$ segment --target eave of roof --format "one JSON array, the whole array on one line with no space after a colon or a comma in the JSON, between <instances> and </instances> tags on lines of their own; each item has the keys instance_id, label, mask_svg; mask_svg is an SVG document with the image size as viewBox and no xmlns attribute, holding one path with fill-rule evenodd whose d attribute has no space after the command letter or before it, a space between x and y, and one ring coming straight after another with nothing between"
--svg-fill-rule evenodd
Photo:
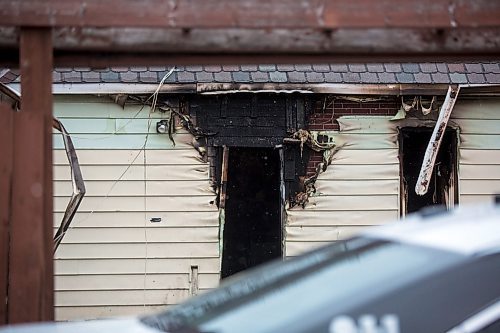
<instances>
[{"instance_id":1,"label":"eave of roof","mask_svg":"<svg viewBox=\"0 0 500 333\"><path fill-rule=\"evenodd\" d=\"M475 88L467 88L468 92L473 91L484 93L498 93L498 89L494 87L500 84L500 64L496 62L483 63L395 63L348 64L278 65L270 64L264 65L241 65L179 66L166 78L161 91L172 93L225 93L246 91L253 92L266 92L277 91L284 92L358 94L415 95L430 95L444 93L449 85L455 84ZM54 93L68 94L87 93L152 93L173 66L151 66L149 67L115 67L97 70L89 68L58 68L53 71ZM11 70L1 79L9 81L15 90L20 80L19 74Z\"/></svg>"},{"instance_id":2,"label":"eave of roof","mask_svg":"<svg viewBox=\"0 0 500 333\"><path fill-rule=\"evenodd\" d=\"M165 83L187 84L192 83L272 83L314 84L327 83L362 84L500 84L500 65L496 62L489 63L469 63L465 64L457 63L394 63L354 64L278 65L270 64L266 65L182 66L176 68L175 72L166 79ZM100 70L92 70L88 68L59 68L54 71L53 79L55 83L159 83L172 66L152 66L150 67L116 67Z\"/></svg>"}]
</instances>

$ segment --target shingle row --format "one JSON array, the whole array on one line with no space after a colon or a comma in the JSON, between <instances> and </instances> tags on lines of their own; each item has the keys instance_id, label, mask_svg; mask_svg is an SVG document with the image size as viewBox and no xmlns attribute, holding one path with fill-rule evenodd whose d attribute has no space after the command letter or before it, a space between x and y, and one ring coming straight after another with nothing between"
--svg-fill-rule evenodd
<instances>
[{"instance_id":1,"label":"shingle row","mask_svg":"<svg viewBox=\"0 0 500 333\"><path fill-rule=\"evenodd\" d=\"M199 66L178 66L175 71L164 82L169 83L264 83L268 82L277 83L396 83L446 84L453 83L459 84L466 83L476 84L487 83L495 84L500 83L500 68L499 63L489 63L392 63L295 65L291 64L276 65L272 64L252 65L221 65ZM155 66L153 67L114 67L107 69L93 70L89 68L59 68L54 71L53 80L57 83L159 83L173 66Z\"/></svg>"}]
</instances>

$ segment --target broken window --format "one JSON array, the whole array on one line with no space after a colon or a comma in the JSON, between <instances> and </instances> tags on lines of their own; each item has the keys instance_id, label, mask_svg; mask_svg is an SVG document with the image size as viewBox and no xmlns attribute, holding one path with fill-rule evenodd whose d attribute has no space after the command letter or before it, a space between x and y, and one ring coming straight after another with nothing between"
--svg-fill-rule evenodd
<instances>
[{"instance_id":1,"label":"broken window","mask_svg":"<svg viewBox=\"0 0 500 333\"><path fill-rule=\"evenodd\" d=\"M227 169L227 184L225 200L225 219L223 235L222 279L243 270L282 256L282 220L281 213L282 209L281 190L281 163L278 149L268 148L229 148L229 155Z\"/></svg>"},{"instance_id":2,"label":"broken window","mask_svg":"<svg viewBox=\"0 0 500 333\"><path fill-rule=\"evenodd\" d=\"M432 134L432 128L420 127L410 127L400 129L399 141L400 157L401 193L401 215L404 216L409 213L417 211L424 207L435 205L446 205L449 209L458 203L457 170L457 133L455 129L447 128L444 135L433 170L428 192L422 196L416 194L415 188L418 178L427 146Z\"/></svg>"}]
</instances>

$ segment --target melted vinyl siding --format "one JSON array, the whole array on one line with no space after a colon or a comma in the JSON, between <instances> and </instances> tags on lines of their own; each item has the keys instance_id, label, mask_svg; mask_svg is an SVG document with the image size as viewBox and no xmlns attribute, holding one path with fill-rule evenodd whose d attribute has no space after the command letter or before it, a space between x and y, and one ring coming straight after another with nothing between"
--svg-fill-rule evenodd
<instances>
[{"instance_id":1,"label":"melted vinyl siding","mask_svg":"<svg viewBox=\"0 0 500 333\"><path fill-rule=\"evenodd\" d=\"M470 203L493 202L493 195L500 193L500 99L483 99L481 100L473 100L459 101L456 106L452 114L452 120L460 126L460 157L459 174L460 182L459 187L460 199L460 203L466 204Z\"/></svg>"},{"instance_id":2,"label":"melted vinyl siding","mask_svg":"<svg viewBox=\"0 0 500 333\"><path fill-rule=\"evenodd\" d=\"M389 117L373 116L350 116L339 118L340 132L330 132L335 138L337 145L342 147L334 156L331 164L325 173L321 174L316 182L317 194L311 198L305 209L296 207L287 211L288 219L286 229L286 256L295 256L309 249L348 237L367 226L388 222L399 217L400 185L397 133L397 127L414 126L418 123L413 119L391 122ZM500 99L484 99L480 100L459 100L456 104L449 123L459 127L460 132L459 155L459 202L463 204L485 202L492 202L494 193L500 193Z\"/></svg>"},{"instance_id":3,"label":"melted vinyl siding","mask_svg":"<svg viewBox=\"0 0 500 333\"><path fill-rule=\"evenodd\" d=\"M286 243L286 256L295 256L309 249L352 236L367 226L384 223L399 217L399 165L396 127L390 122L388 117L343 117L339 119L341 128L340 132L329 132L334 136L336 144L342 147L334 156L331 164L326 171L319 176L316 182L317 194L311 197L305 209L298 207L287 210Z\"/></svg>"},{"instance_id":4,"label":"melted vinyl siding","mask_svg":"<svg viewBox=\"0 0 500 333\"><path fill-rule=\"evenodd\" d=\"M218 285L220 264L218 238L218 210L213 204L214 194L209 187L207 165L200 161L198 153L191 146L192 136L183 130L175 134L175 147L166 135L157 135L155 129L156 121L163 116L158 111L149 116L147 107L142 110L137 106L127 106L124 110L104 97L73 96L56 98L55 112L72 135L86 183L87 193L62 244L56 253L55 272L55 300L57 320L84 319L111 316L139 314L160 309L164 306L173 305L189 297L191 266L199 266L199 289L209 289ZM54 133L54 225L58 227L71 193L71 178L60 135ZM149 223L151 217L161 217L163 222ZM114 184L123 173L122 180Z\"/></svg>"}]
</instances>

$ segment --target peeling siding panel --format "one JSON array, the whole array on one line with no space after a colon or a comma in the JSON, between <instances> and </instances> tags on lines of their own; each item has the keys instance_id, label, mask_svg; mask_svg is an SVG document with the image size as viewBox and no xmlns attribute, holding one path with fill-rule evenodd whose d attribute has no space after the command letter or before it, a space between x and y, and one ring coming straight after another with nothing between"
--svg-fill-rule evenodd
<instances>
[{"instance_id":1,"label":"peeling siding panel","mask_svg":"<svg viewBox=\"0 0 500 333\"><path fill-rule=\"evenodd\" d=\"M209 187L208 165L200 161L198 153L191 145L192 136L183 130L175 134L175 147L167 136L156 134L156 121L166 115L156 112L150 115L147 107L140 111L140 106L126 106L124 110L105 97L75 96L56 96L55 101L55 115L60 118L72 136L78 155L87 189L87 193L63 242L57 252L55 265L56 313L57 320L83 319L110 316L141 314L175 304L189 297L191 266L199 266L198 282L201 289L209 289L218 285L220 265L218 237L218 209L213 203L215 195ZM54 226L59 224L71 193L70 174L60 135L54 132ZM152 217L162 218L160 223L150 223ZM123 173L122 182L114 183Z\"/></svg>"},{"instance_id":2,"label":"peeling siding panel","mask_svg":"<svg viewBox=\"0 0 500 333\"><path fill-rule=\"evenodd\" d=\"M382 116L350 116L339 118L340 132L327 132L333 136L338 147L342 147L333 155L332 164L316 180L316 194L309 198L309 202L304 209L296 207L287 211L288 217L286 231L286 255L290 258L312 248L350 237L367 226L377 225L399 217L399 166L397 136L397 130L395 124L389 121L390 117Z\"/></svg>"},{"instance_id":3,"label":"peeling siding panel","mask_svg":"<svg viewBox=\"0 0 500 333\"><path fill-rule=\"evenodd\" d=\"M397 127L415 126L420 123L414 118L398 121L389 121L391 117L379 116L345 116L338 119L340 131L327 133L333 135L337 146L342 147L333 155L332 163L324 173L319 176L316 182L317 194L309 198L309 202L304 209L297 207L287 210L286 243L286 256L294 256L312 248L345 238L367 226L383 223L399 218L400 212L400 183L397 132ZM500 99L484 99L478 100L458 100L449 121L460 129L459 158L459 204L486 202L492 202L494 193L500 193Z\"/></svg>"},{"instance_id":4,"label":"peeling siding panel","mask_svg":"<svg viewBox=\"0 0 500 333\"><path fill-rule=\"evenodd\" d=\"M451 119L460 126L460 136L459 185L460 203L464 204L486 202L492 202L494 194L500 193L500 99L484 99L458 101L452 114Z\"/></svg>"}]
</instances>

